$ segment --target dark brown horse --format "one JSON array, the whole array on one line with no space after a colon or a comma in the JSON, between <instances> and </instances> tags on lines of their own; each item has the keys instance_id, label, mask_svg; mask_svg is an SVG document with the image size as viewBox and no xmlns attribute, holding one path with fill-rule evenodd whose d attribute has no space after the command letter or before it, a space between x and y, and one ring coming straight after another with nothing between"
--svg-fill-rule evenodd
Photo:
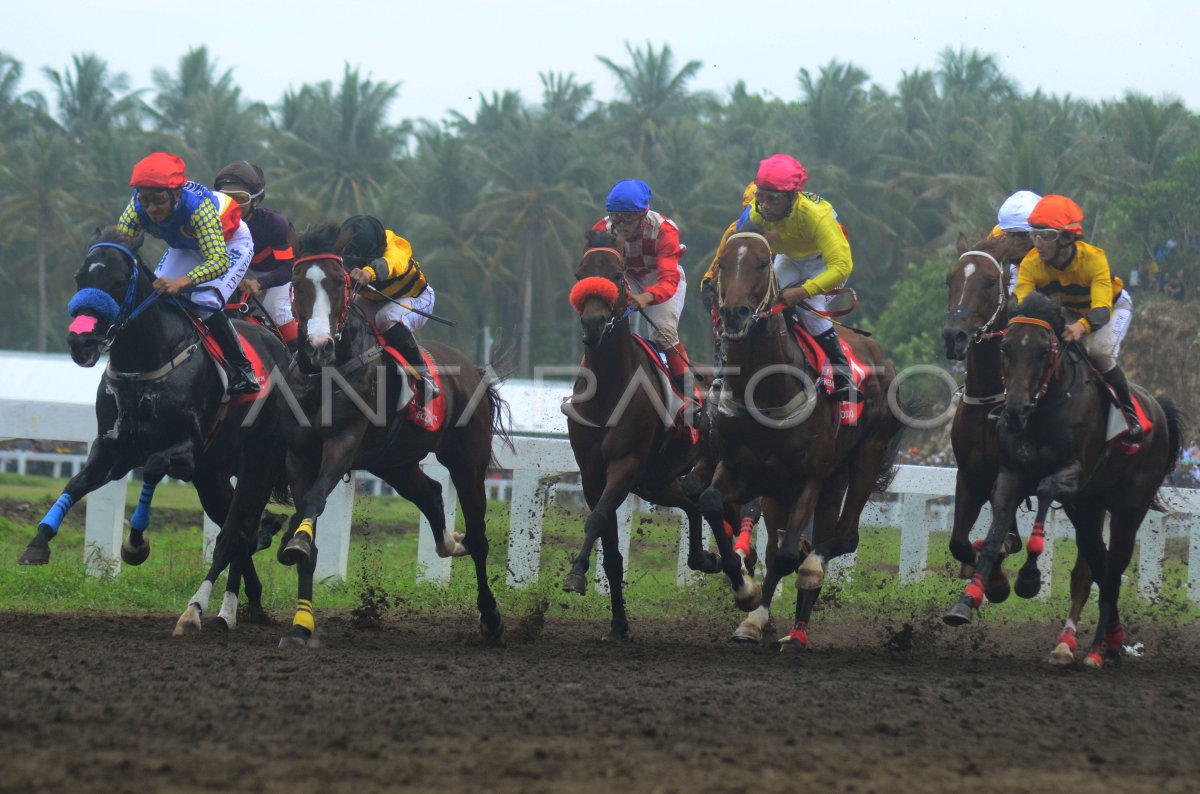
<instances>
[{"instance_id":1,"label":"dark brown horse","mask_svg":"<svg viewBox=\"0 0 1200 794\"><path fill-rule=\"evenodd\" d=\"M507 407L497 392L496 381L456 349L437 343L425 344L440 379L445 414L433 430L415 423L442 411L439 399L419 410L406 407L408 392L365 318L351 304L351 286L340 255L350 236L338 237L338 224L325 223L306 231L300 238L293 278L295 316L299 323L299 366L287 380L301 415L288 406L280 406L288 469L297 508L278 554L282 563L299 565L298 608L292 627L280 644L307 645L313 631L312 580L317 554L316 523L335 484L351 470L362 469L373 473L418 507L430 524L442 557L470 554L475 566L481 627L486 638L500 638L504 624L487 578L486 498L484 482L492 457L493 436L509 438L503 420ZM465 537L446 527L441 485L420 471L419 463L431 453L446 467L455 486L465 521Z\"/></svg>"},{"instance_id":2,"label":"dark brown horse","mask_svg":"<svg viewBox=\"0 0 1200 794\"><path fill-rule=\"evenodd\" d=\"M692 478L690 490L683 479L701 458L702 445L683 438L672 427L674 418L668 410L672 393L630 330L624 240L606 232L588 231L587 246L575 273L578 284L572 294L581 321L585 351L581 375L577 380L567 409L569 438L580 470L584 495L591 512L585 525L585 541L562 586L566 591L585 593L591 552L598 537L603 545L605 572L609 582L612 616L608 639L624 639L630 634L623 598L623 562L618 543L616 511L631 492L657 505L682 508L689 521L689 568L710 573L720 570L716 556L703 549L703 522L695 499L705 480Z\"/></svg>"},{"instance_id":3,"label":"dark brown horse","mask_svg":"<svg viewBox=\"0 0 1200 794\"><path fill-rule=\"evenodd\" d=\"M1065 349L1061 337L1065 322L1060 304L1034 292L1021 304L1005 332L1002 349L1007 380L1004 408L998 429L1001 465L993 496L993 519L972 581L944 618L952 626L971 621L971 610L981 603L983 584L998 559L1002 541L1021 501L1036 494L1042 521L1051 501L1060 501L1076 530L1077 545L1099 587L1100 618L1085 665L1096 668L1121 654L1123 631L1117 607L1121 578L1131 558L1137 532L1158 491L1181 452L1182 414L1172 401L1163 397L1156 400L1138 386L1130 385L1153 426L1138 450L1123 455L1106 437L1109 403L1100 390L1100 381L1078 348ZM1025 568L1031 578L1040 548L1031 542ZM1106 549L1102 532L1106 510L1110 517L1110 540ZM1057 649L1051 661L1067 663L1074 655Z\"/></svg>"},{"instance_id":4,"label":"dark brown horse","mask_svg":"<svg viewBox=\"0 0 1200 794\"><path fill-rule=\"evenodd\" d=\"M716 265L717 302L726 345L726 372L714 427L718 462L711 486L701 495L701 509L714 528L724 567L742 609L752 611L735 636L750 640L762 638L775 588L782 577L797 571L797 601L794 627L780 642L797 647L807 647L807 624L822 585L828 561L857 549L860 514L871 492L890 469L903 426L887 401L896 371L876 342L846 329L839 332L871 374L862 387L863 412L855 424L840 426L839 403L815 394L814 381L820 381L791 335L785 315L771 310L778 296L769 242L759 233L748 230L731 237ZM770 539L760 607L752 580L748 583L721 527L723 522L736 522L736 506L760 495ZM802 545L805 528L811 519L814 527L812 546Z\"/></svg>"}]
</instances>

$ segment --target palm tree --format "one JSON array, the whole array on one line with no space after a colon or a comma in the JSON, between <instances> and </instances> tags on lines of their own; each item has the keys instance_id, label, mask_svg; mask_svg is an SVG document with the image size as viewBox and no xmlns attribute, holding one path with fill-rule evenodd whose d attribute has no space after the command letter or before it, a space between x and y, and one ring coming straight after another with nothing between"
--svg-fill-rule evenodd
<instances>
[{"instance_id":1,"label":"palm tree","mask_svg":"<svg viewBox=\"0 0 1200 794\"><path fill-rule=\"evenodd\" d=\"M78 144L84 144L95 136L105 134L126 115L140 109L139 92L129 93L129 78L123 73L109 74L107 62L92 53L72 55L72 64L61 72L48 67L43 70L55 89L57 96L58 118L67 134Z\"/></svg>"}]
</instances>

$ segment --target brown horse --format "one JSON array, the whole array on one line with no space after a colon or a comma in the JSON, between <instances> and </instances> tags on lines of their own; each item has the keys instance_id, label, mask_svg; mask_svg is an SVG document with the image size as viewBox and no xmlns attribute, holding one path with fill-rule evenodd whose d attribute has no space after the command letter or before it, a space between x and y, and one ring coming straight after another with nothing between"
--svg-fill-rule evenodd
<instances>
[{"instance_id":1,"label":"brown horse","mask_svg":"<svg viewBox=\"0 0 1200 794\"><path fill-rule=\"evenodd\" d=\"M1153 426L1138 449L1124 454L1106 439L1108 405L1099 380L1078 348L1065 349L1061 337L1066 322L1059 304L1036 292L1025 298L1007 327L1001 349L1007 378L1004 408L998 429L1001 465L993 496L993 519L971 584L944 617L953 626L971 621L971 610L981 603L983 583L999 556L1001 544L1021 500L1037 495L1040 521L1052 500L1061 502L1075 528L1078 547L1099 586L1099 622L1085 665L1096 668L1121 654L1123 633L1117 605L1121 578L1131 558L1137 532L1158 491L1181 452L1182 414L1171 400L1155 399L1138 386L1130 385ZM1061 639L1050 661L1070 664L1074 655ZM1033 571L1040 548L1031 541L1025 569ZM1102 533L1105 511L1110 514L1110 540L1106 550Z\"/></svg>"},{"instance_id":2,"label":"brown horse","mask_svg":"<svg viewBox=\"0 0 1200 794\"><path fill-rule=\"evenodd\" d=\"M814 394L813 381L818 379L791 335L784 315L770 309L778 296L769 242L758 231L746 230L731 237L716 265L717 302L726 345L726 371L714 428L718 461L712 485L700 497L701 508L714 529L724 567L742 609L752 611L734 636L739 639L761 640L775 588L782 577L797 570L797 604L793 629L780 641L786 646L807 647L807 624L822 585L827 561L857 549L860 514L872 490L889 471L900 438L901 422L887 402L896 371L876 342L844 328L839 332L861 362L870 368L870 377L862 384L862 413L855 424L840 426L840 403ZM736 506L760 495L770 537L761 606L749 597L740 564L721 528L723 521L736 522ZM803 532L811 519L814 527L811 550L802 547Z\"/></svg>"},{"instance_id":3,"label":"brown horse","mask_svg":"<svg viewBox=\"0 0 1200 794\"><path fill-rule=\"evenodd\" d=\"M666 406L670 404L671 392L629 328L629 300L623 239L604 232L588 231L587 246L575 273L578 285L571 295L580 317L585 351L581 373L566 409L570 442L579 467L585 499L591 512L585 524L585 542L562 586L567 592L586 592L588 566L595 541L601 539L605 572L609 582L612 616L608 639L627 639L629 630L623 597L623 562L618 543L616 511L631 492L657 505L682 508L689 519L689 568L711 574L721 570L716 556L702 548L703 524L695 499L705 479L683 479L701 459L701 445L679 437Z\"/></svg>"},{"instance_id":4,"label":"brown horse","mask_svg":"<svg viewBox=\"0 0 1200 794\"><path fill-rule=\"evenodd\" d=\"M953 556L962 564L964 579L972 576L977 557L969 536L983 506L989 499L999 468L999 448L994 419L1005 399L1000 364L1000 337L992 332L1007 326L1009 263L1022 257L1031 245L1013 236L986 237L971 247L961 233L958 243L958 260L947 276L948 312L942 335L948 360L966 360L966 383L951 427L951 441L957 464L954 517L949 546ZM986 586L988 600L999 603L1009 597L1009 582L1000 566L996 567ZM1020 540L1015 520L1005 541L1009 554L1020 550ZM1018 587L1018 594L1029 597L1034 594Z\"/></svg>"},{"instance_id":5,"label":"brown horse","mask_svg":"<svg viewBox=\"0 0 1200 794\"><path fill-rule=\"evenodd\" d=\"M370 471L416 505L429 522L442 557L470 554L475 566L482 631L487 638L500 638L504 626L487 578L486 500L484 482L492 457L493 435L509 440L502 417L508 408L497 392L496 381L456 349L432 342L425 345L439 376L445 414L432 430L416 424L441 411L439 399L415 413L405 406L405 387L395 367L381 364L389 360L368 322L351 304L351 287L340 255L350 236L338 237L338 224L325 223L306 231L300 238L293 278L295 316L299 323L299 366L287 380L300 415L289 405L280 407L287 452L287 469L297 508L278 554L282 563L299 565L298 607L293 626L280 645L306 645L313 634L312 580L317 554L315 523L336 483L354 468ZM448 471L457 491L465 522L465 537L446 527L440 483L423 474L418 465L431 452Z\"/></svg>"}]
</instances>

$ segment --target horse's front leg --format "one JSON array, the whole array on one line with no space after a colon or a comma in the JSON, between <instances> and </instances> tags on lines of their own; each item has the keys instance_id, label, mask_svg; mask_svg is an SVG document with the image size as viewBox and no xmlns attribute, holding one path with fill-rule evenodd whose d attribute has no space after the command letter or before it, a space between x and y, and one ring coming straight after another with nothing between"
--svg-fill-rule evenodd
<instances>
[{"instance_id":1,"label":"horse's front leg","mask_svg":"<svg viewBox=\"0 0 1200 794\"><path fill-rule=\"evenodd\" d=\"M155 490L164 477L171 473L179 479L191 479L195 470L196 446L194 439L187 439L149 456L143 467L143 484L137 505L130 519L130 532L120 549L121 558L126 563L135 566L142 564L150 555L150 544L143 533L149 528L151 516L151 504Z\"/></svg>"},{"instance_id":2,"label":"horse's front leg","mask_svg":"<svg viewBox=\"0 0 1200 794\"><path fill-rule=\"evenodd\" d=\"M585 495L592 509L585 523L585 541L580 554L574 561L570 572L564 581L563 590L586 593L586 573L592 548L597 539L601 540L604 553L604 569L609 581L611 612L611 625L607 639L624 639L628 637L629 629L623 596L624 561L620 551L617 532L617 510L629 495L640 468L640 461L633 455L607 463L603 487L597 498L596 491L598 484L593 476L585 487Z\"/></svg>"},{"instance_id":3,"label":"horse's front leg","mask_svg":"<svg viewBox=\"0 0 1200 794\"><path fill-rule=\"evenodd\" d=\"M968 579L973 575L977 561L977 553L970 540L970 532L978 518L983 505L987 502L988 491L972 487L967 473L961 468L957 471L956 480L953 524L949 544L949 549L953 557L961 563L960 574L961 578Z\"/></svg>"},{"instance_id":4,"label":"horse's front leg","mask_svg":"<svg viewBox=\"0 0 1200 794\"><path fill-rule=\"evenodd\" d=\"M748 501L753 495L749 493L746 484L738 479L727 465L719 463L714 473L713 481L700 495L699 506L702 514L711 527L716 543L724 572L728 578L735 597L735 605L744 612L752 612L761 605L762 592L745 567L743 557L734 551L731 533L726 531L727 526L731 528L738 519L738 505Z\"/></svg>"},{"instance_id":5,"label":"horse's front leg","mask_svg":"<svg viewBox=\"0 0 1200 794\"><path fill-rule=\"evenodd\" d=\"M1054 501L1068 501L1077 493L1081 483L1082 467L1078 462L1073 462L1061 470L1040 480L1037 487L1037 510L1032 530L1026 548L1026 560L1019 571L1015 591L1021 598L1031 598L1037 595L1041 586L1040 571L1037 566L1038 557L1044 551L1045 535L1045 523L1049 509Z\"/></svg>"},{"instance_id":6,"label":"horse's front leg","mask_svg":"<svg viewBox=\"0 0 1200 794\"><path fill-rule=\"evenodd\" d=\"M35 535L17 561L22 565L40 565L48 563L51 555L49 543L56 535L63 520L72 507L88 494L108 482L124 477L132 467L132 463L121 458L115 441L102 435L93 442L86 462L80 472L71 478L63 491L39 523Z\"/></svg>"},{"instance_id":7,"label":"horse's front leg","mask_svg":"<svg viewBox=\"0 0 1200 794\"><path fill-rule=\"evenodd\" d=\"M980 553L976 571L960 598L943 616L944 622L954 627L971 622L973 610L982 605L986 583L993 567L999 558L1009 529L1015 519L1016 512L1023 494L1023 483L1019 475L1003 468L997 478L992 497L993 515L986 539Z\"/></svg>"},{"instance_id":8,"label":"horse's front leg","mask_svg":"<svg viewBox=\"0 0 1200 794\"><path fill-rule=\"evenodd\" d=\"M686 514L688 522L688 551L687 564L689 569L707 574L712 574L721 571L721 561L718 555L705 549L704 544L704 521L695 500L695 496L690 496L683 477L670 483L661 490L648 496L649 501L661 506L679 508Z\"/></svg>"}]
</instances>

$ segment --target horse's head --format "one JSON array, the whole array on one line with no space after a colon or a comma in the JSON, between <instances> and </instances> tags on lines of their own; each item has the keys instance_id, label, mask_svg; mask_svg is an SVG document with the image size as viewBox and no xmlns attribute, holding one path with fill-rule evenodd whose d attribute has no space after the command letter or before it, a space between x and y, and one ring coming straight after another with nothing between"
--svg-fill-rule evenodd
<instances>
[{"instance_id":1,"label":"horse's head","mask_svg":"<svg viewBox=\"0 0 1200 794\"><path fill-rule=\"evenodd\" d=\"M971 246L960 232L958 243L958 260L946 277L948 289L948 314L942 332L946 357L952 360L964 360L970 343L979 340L1002 322L1007 300L1008 263L1007 244L1003 237L986 238Z\"/></svg>"},{"instance_id":2,"label":"horse's head","mask_svg":"<svg viewBox=\"0 0 1200 794\"><path fill-rule=\"evenodd\" d=\"M1001 347L1006 385L1005 426L1009 430L1023 431L1039 401L1045 396L1053 379L1059 375L1062 344L1061 336L1065 326L1065 321L1060 304L1036 292L1030 294L1020 305L1016 314L1010 321Z\"/></svg>"},{"instance_id":3,"label":"horse's head","mask_svg":"<svg viewBox=\"0 0 1200 794\"><path fill-rule=\"evenodd\" d=\"M617 322L624 318L629 296L626 278L625 239L605 231L589 230L586 236L586 247L575 272L577 282L570 295L571 304L579 314L583 332L582 340L588 348L597 346Z\"/></svg>"},{"instance_id":4,"label":"horse's head","mask_svg":"<svg viewBox=\"0 0 1200 794\"><path fill-rule=\"evenodd\" d=\"M349 241L348 235L339 235L339 224L331 222L324 222L308 228L300 236L292 277L294 315L298 323L298 336L303 338L302 348L309 362L317 368L334 364L336 355L335 348L347 316L351 294L349 277L344 267L341 252Z\"/></svg>"},{"instance_id":5,"label":"horse's head","mask_svg":"<svg viewBox=\"0 0 1200 794\"><path fill-rule=\"evenodd\" d=\"M771 307L778 293L778 286L775 279L769 242L760 229L752 224L729 237L717 261L714 274L717 291L717 302L724 337L731 340L744 339L763 311Z\"/></svg>"},{"instance_id":6,"label":"horse's head","mask_svg":"<svg viewBox=\"0 0 1200 794\"><path fill-rule=\"evenodd\" d=\"M146 278L138 253L145 237L128 238L114 226L103 230L97 229L90 241L84 261L75 276L77 290L67 307L73 319L68 329L68 342L72 358L79 366L90 367L95 365L112 331L120 326L135 306L139 278Z\"/></svg>"}]
</instances>

